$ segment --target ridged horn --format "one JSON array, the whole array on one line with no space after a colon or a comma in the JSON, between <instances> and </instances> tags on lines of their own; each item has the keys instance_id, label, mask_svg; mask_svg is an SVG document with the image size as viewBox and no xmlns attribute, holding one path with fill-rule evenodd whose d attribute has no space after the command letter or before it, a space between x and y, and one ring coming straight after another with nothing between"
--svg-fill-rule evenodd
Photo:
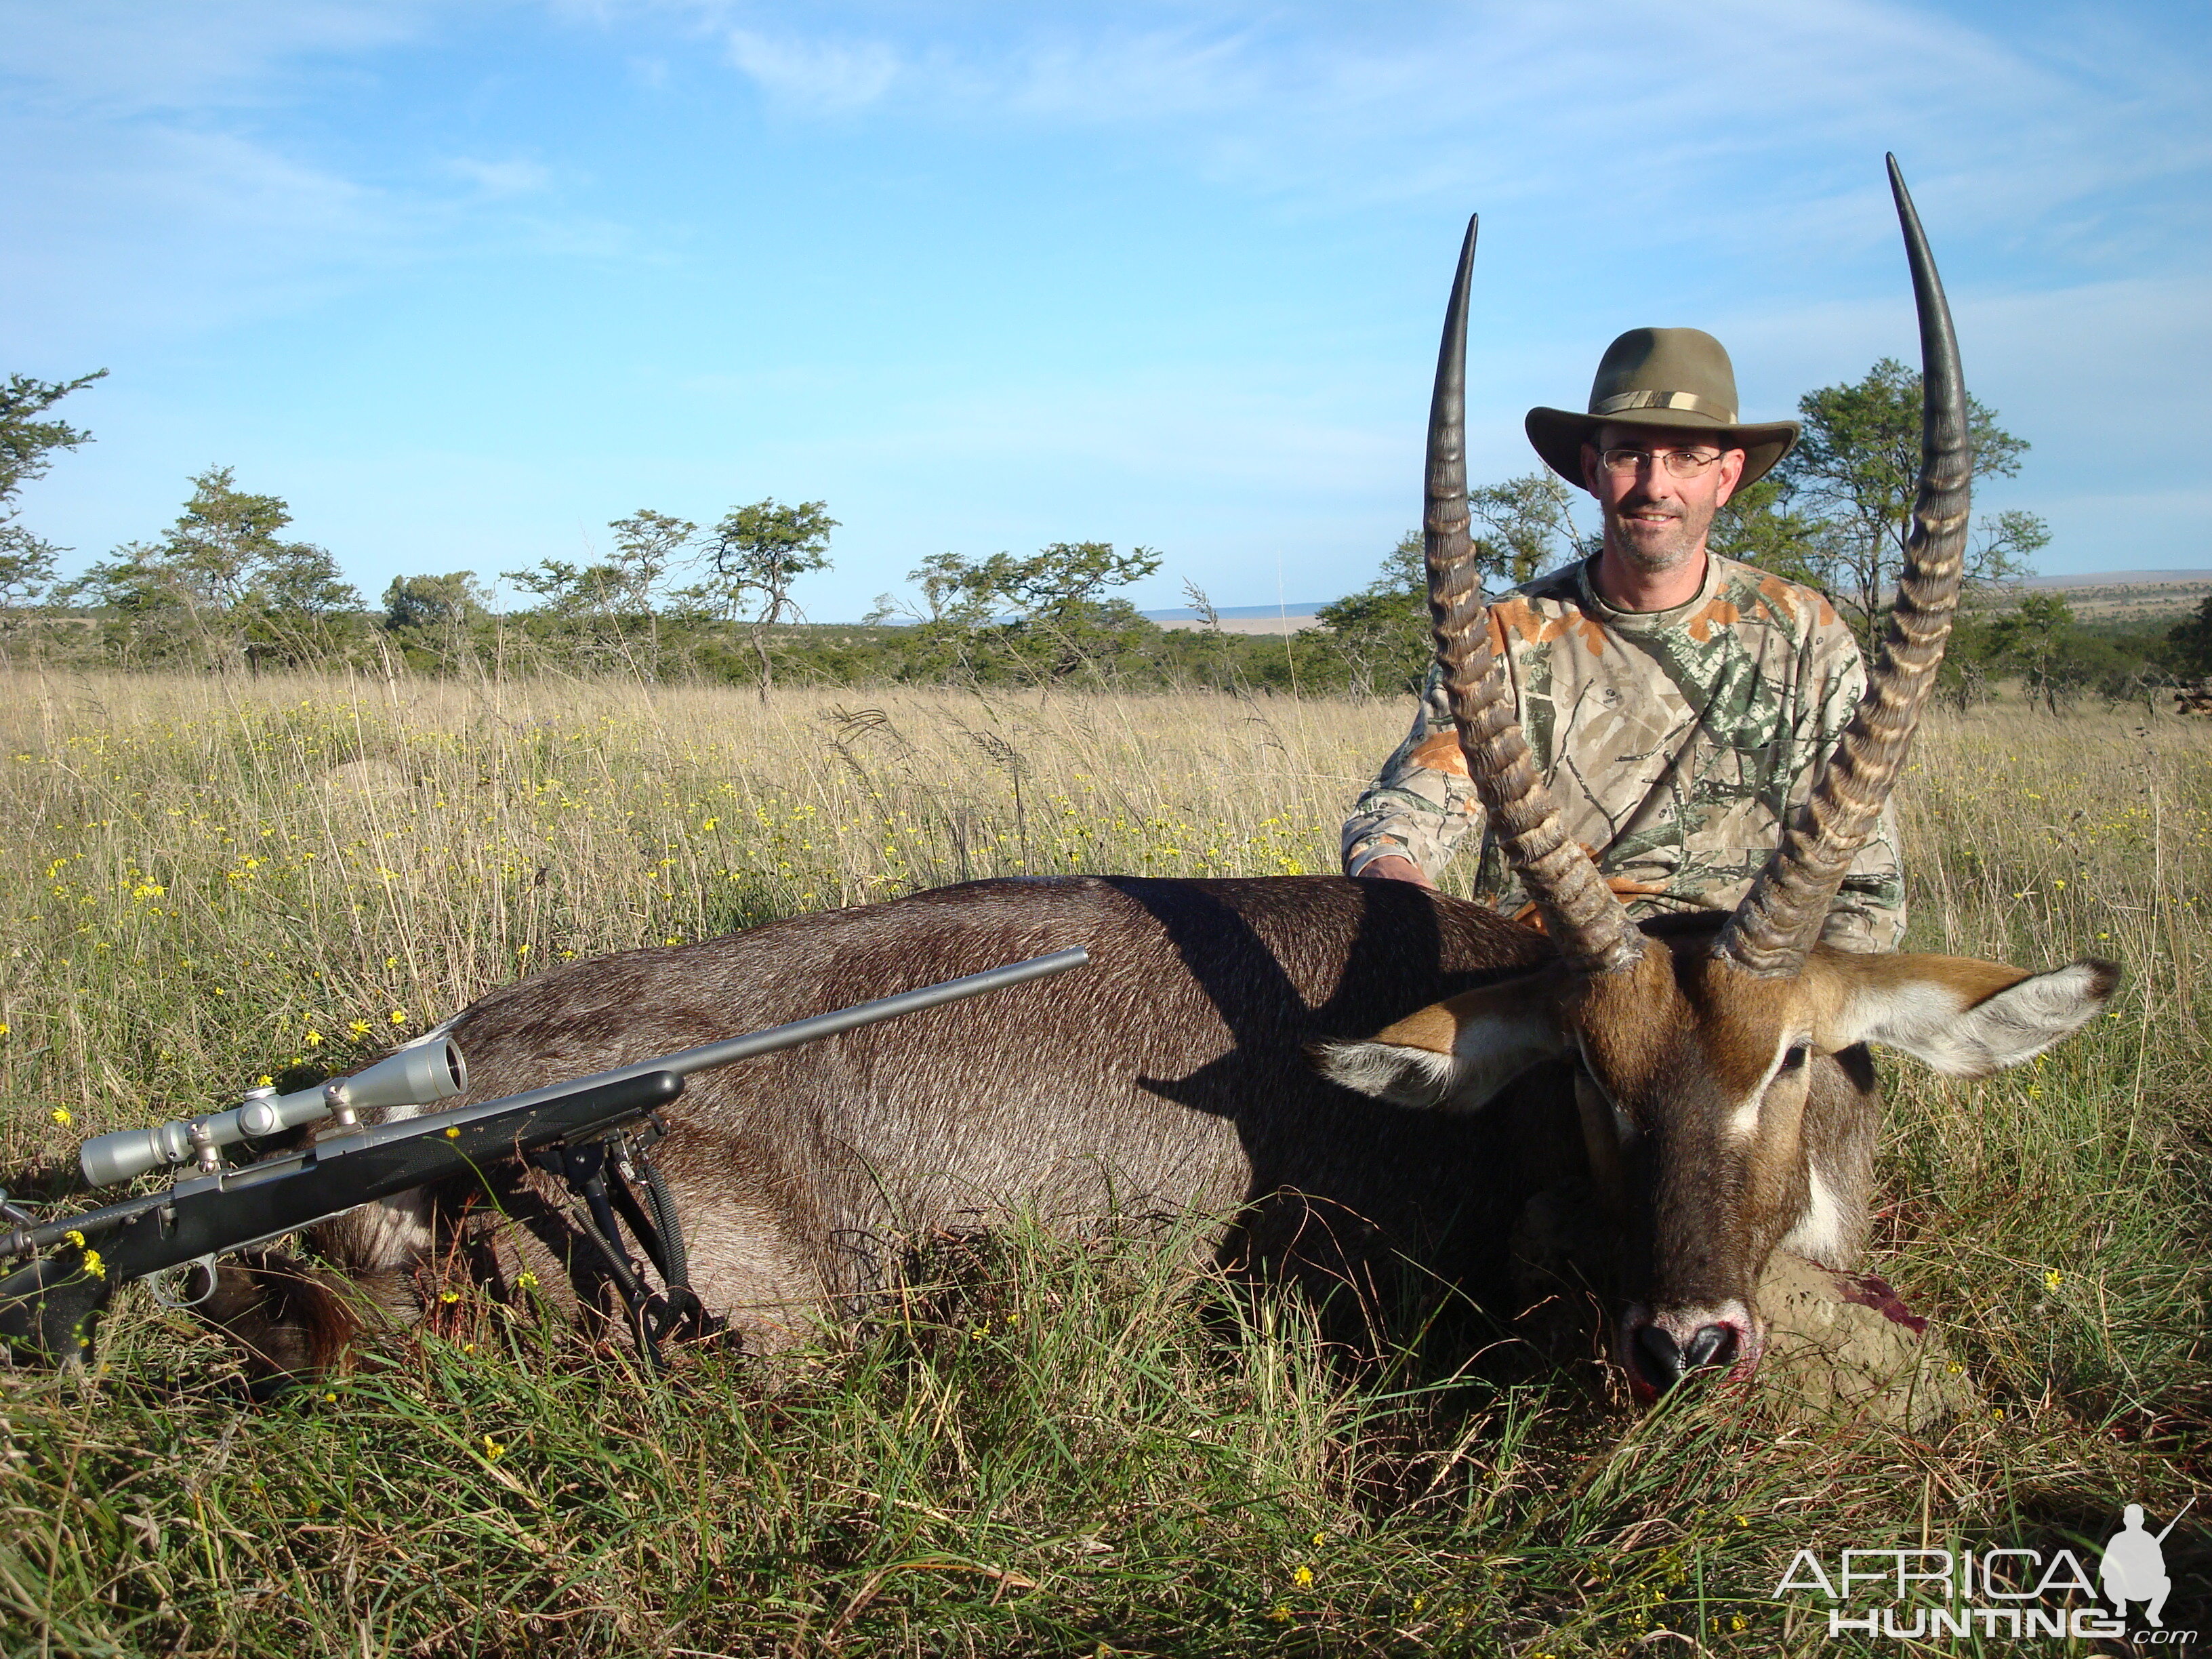
<instances>
[{"instance_id":1,"label":"ridged horn","mask_svg":"<svg viewBox=\"0 0 2212 1659\"><path fill-rule=\"evenodd\" d=\"M1922 463L1897 593L1865 693L1805 805L1790 818L1775 853L1717 938L1714 952L1748 971L1767 976L1796 974L1820 935L1832 901L1854 857L1870 835L1892 791L1932 688L1958 604L1969 524L1972 456L1969 412L1951 317L1927 241L1893 155L1887 161L1917 299L1923 380Z\"/></svg>"},{"instance_id":2,"label":"ridged horn","mask_svg":"<svg viewBox=\"0 0 2212 1659\"><path fill-rule=\"evenodd\" d=\"M1624 969L1641 957L1645 942L1587 854L1561 829L1557 806L1538 775L1517 721L1504 672L1490 646L1481 586L1472 559L1464 435L1467 311L1480 216L1469 219L1445 320L1433 390L1428 431L1424 538L1432 631L1444 688L1468 771L1506 858L1544 917L1547 933L1571 964L1587 973Z\"/></svg>"}]
</instances>

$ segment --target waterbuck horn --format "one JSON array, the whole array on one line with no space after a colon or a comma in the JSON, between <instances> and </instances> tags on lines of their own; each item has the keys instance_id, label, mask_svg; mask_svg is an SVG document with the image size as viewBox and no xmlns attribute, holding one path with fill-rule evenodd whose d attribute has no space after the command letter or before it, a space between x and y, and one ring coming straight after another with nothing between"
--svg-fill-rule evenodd
<instances>
[{"instance_id":1,"label":"waterbuck horn","mask_svg":"<svg viewBox=\"0 0 2212 1659\"><path fill-rule=\"evenodd\" d=\"M1896 597L1863 696L1805 804L1788 820L1777 850L1718 936L1714 952L1749 972L1766 975L1795 975L1820 933L1830 904L1854 856L1868 839L1893 788L1934 683L1958 603L1969 523L1972 460L1969 411L1949 310L1919 222L1893 155L1887 169L1906 247L1917 307L1923 381L1922 463Z\"/></svg>"},{"instance_id":2,"label":"waterbuck horn","mask_svg":"<svg viewBox=\"0 0 2212 1659\"><path fill-rule=\"evenodd\" d=\"M1543 916L1547 933L1570 963L1584 972L1610 972L1627 967L1641 956L1645 942L1587 854L1565 834L1555 802L1540 778L1513 713L1510 688L1489 641L1481 584L1472 558L1465 447L1465 368L1467 312L1479 217L1471 217L1462 246L1440 345L1428 429L1424 539L1432 630L1444 689L1468 770L1504 853Z\"/></svg>"}]
</instances>

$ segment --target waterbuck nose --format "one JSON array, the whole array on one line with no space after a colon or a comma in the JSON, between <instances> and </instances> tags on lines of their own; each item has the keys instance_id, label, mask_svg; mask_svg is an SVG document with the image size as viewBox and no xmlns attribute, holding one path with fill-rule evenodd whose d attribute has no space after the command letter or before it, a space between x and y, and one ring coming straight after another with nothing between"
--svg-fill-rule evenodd
<instances>
[{"instance_id":1,"label":"waterbuck nose","mask_svg":"<svg viewBox=\"0 0 2212 1659\"><path fill-rule=\"evenodd\" d=\"M1634 1334L1632 1358L1644 1381L1657 1393L1664 1394L1680 1380L1686 1371L1707 1367L1723 1368L1733 1365L1740 1352L1740 1338L1733 1327L1712 1322L1697 1329L1686 1352L1669 1332L1656 1324L1644 1326Z\"/></svg>"},{"instance_id":2,"label":"waterbuck nose","mask_svg":"<svg viewBox=\"0 0 2212 1659\"><path fill-rule=\"evenodd\" d=\"M1739 1339L1734 1328L1716 1323L1704 1326L1692 1337L1686 1353L1686 1362L1690 1368L1725 1367L1733 1364L1739 1352Z\"/></svg>"},{"instance_id":3,"label":"waterbuck nose","mask_svg":"<svg viewBox=\"0 0 2212 1659\"><path fill-rule=\"evenodd\" d=\"M1657 1393L1664 1394L1680 1379L1684 1370L1683 1356L1673 1335L1657 1325L1647 1325L1635 1332L1632 1358L1644 1382Z\"/></svg>"}]
</instances>

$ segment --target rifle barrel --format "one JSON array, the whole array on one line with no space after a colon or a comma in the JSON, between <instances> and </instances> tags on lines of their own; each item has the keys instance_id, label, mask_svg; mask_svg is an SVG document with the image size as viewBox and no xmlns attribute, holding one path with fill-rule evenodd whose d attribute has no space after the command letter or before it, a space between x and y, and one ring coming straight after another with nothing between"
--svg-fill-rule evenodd
<instances>
[{"instance_id":1,"label":"rifle barrel","mask_svg":"<svg viewBox=\"0 0 2212 1659\"><path fill-rule=\"evenodd\" d=\"M891 1018L1057 974L1089 963L1087 949L1079 946L989 969L701 1047L604 1074L601 1080L611 1080L635 1073L665 1070L684 1076L816 1040Z\"/></svg>"},{"instance_id":2,"label":"rifle barrel","mask_svg":"<svg viewBox=\"0 0 2212 1659\"><path fill-rule=\"evenodd\" d=\"M317 1143L316 1156L327 1159L449 1127L465 1128L483 1117L505 1114L558 1098L580 1089L616 1084L650 1073L668 1073L681 1077L817 1040L874 1023L1063 972L1090 962L1087 950L1079 946L951 980L517 1095L362 1129L340 1138L325 1137Z\"/></svg>"}]
</instances>

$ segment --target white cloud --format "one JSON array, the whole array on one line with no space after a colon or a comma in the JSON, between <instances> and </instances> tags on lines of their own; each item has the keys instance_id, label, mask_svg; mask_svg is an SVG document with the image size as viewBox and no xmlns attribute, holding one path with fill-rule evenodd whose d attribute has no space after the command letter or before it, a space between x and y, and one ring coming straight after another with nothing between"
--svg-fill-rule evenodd
<instances>
[{"instance_id":1,"label":"white cloud","mask_svg":"<svg viewBox=\"0 0 2212 1659\"><path fill-rule=\"evenodd\" d=\"M898 57L890 46L875 40L850 42L773 38L744 28L735 28L726 36L730 60L775 100L817 112L839 113L873 103L884 96L901 73Z\"/></svg>"},{"instance_id":2,"label":"white cloud","mask_svg":"<svg viewBox=\"0 0 2212 1659\"><path fill-rule=\"evenodd\" d=\"M1661 31L1625 27L1615 0L1529 6L1517 0L1340 10L1142 3L1073 10L848 4L795 9L696 0L682 9L727 36L732 60L774 100L793 108L988 127L1087 127L1114 132L1127 145L1172 154L1220 185L1278 196L1294 211L1322 213L1391 199L1442 197L1530 216L1593 210L1612 216L1643 246L1789 244L1813 260L1858 252L1883 234L1880 176L1870 160L1894 148L1924 196L1944 203L1952 234L2045 230L2073 257L2124 260L2150 254L2138 226L2116 224L2107 209L2117 194L2204 172L2212 162L2201 61L2122 20L2082 39L2075 19L2014 10L1989 30L1898 0L1833 0L1820 7L1716 0ZM2208 210L2184 210L2198 233Z\"/></svg>"},{"instance_id":3,"label":"white cloud","mask_svg":"<svg viewBox=\"0 0 2212 1659\"><path fill-rule=\"evenodd\" d=\"M506 197L538 193L546 189L551 181L550 169L538 163L520 158L495 162L468 158L453 158L445 164L448 172L473 185L486 196Z\"/></svg>"},{"instance_id":4,"label":"white cloud","mask_svg":"<svg viewBox=\"0 0 2212 1659\"><path fill-rule=\"evenodd\" d=\"M0 0L0 72L9 79L15 100L102 118L228 106L262 105L298 94L269 76L272 66L318 56L333 61L402 42L416 34L430 0L202 0L168 14L137 0Z\"/></svg>"}]
</instances>

